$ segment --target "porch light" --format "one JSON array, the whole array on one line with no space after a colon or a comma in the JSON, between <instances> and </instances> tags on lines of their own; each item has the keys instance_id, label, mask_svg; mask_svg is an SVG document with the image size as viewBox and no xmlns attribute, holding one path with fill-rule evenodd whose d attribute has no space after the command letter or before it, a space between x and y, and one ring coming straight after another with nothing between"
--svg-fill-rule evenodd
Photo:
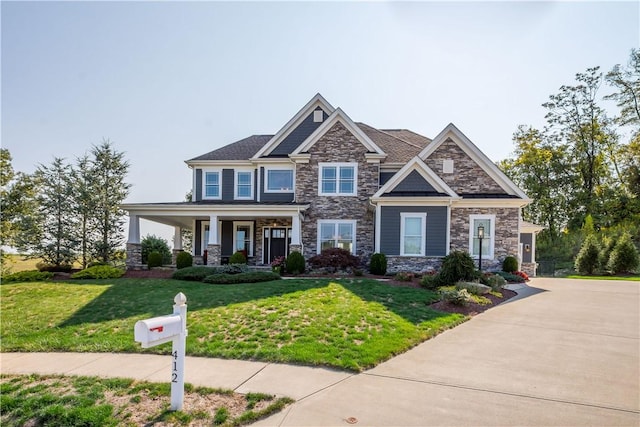
<instances>
[{"instance_id":1,"label":"porch light","mask_svg":"<svg viewBox=\"0 0 640 427\"><path fill-rule=\"evenodd\" d=\"M481 224L477 229L477 234L479 241L479 271L482 272L482 241L484 237L484 228Z\"/></svg>"}]
</instances>

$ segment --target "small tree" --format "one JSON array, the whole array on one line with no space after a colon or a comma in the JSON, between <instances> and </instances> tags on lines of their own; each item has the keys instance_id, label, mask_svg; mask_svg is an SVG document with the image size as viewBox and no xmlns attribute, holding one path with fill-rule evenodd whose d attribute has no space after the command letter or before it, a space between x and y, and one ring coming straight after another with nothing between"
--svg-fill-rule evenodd
<instances>
[{"instance_id":1,"label":"small tree","mask_svg":"<svg viewBox=\"0 0 640 427\"><path fill-rule=\"evenodd\" d=\"M236 251L229 259L229 263L232 264L247 264L247 259L244 254L244 253L240 251Z\"/></svg>"},{"instance_id":2,"label":"small tree","mask_svg":"<svg viewBox=\"0 0 640 427\"><path fill-rule=\"evenodd\" d=\"M458 281L473 280L475 276L475 264L469 253L462 251L454 251L443 258L443 262L439 274L441 283L452 284Z\"/></svg>"},{"instance_id":3,"label":"small tree","mask_svg":"<svg viewBox=\"0 0 640 427\"><path fill-rule=\"evenodd\" d=\"M640 258L637 249L631 240L629 235L625 234L618 242L611 253L608 265L609 270L614 274L625 273L631 273L635 271L640 264Z\"/></svg>"},{"instance_id":4,"label":"small tree","mask_svg":"<svg viewBox=\"0 0 640 427\"><path fill-rule=\"evenodd\" d=\"M370 263L370 270L371 274L378 275L385 275L387 271L387 260L385 255L381 253L374 253L371 258Z\"/></svg>"},{"instance_id":5,"label":"small tree","mask_svg":"<svg viewBox=\"0 0 640 427\"><path fill-rule=\"evenodd\" d=\"M585 240L575 260L574 266L576 271L581 274L587 274L591 275L596 269L598 265L600 249L595 235L589 235Z\"/></svg>"},{"instance_id":6,"label":"small tree","mask_svg":"<svg viewBox=\"0 0 640 427\"><path fill-rule=\"evenodd\" d=\"M147 235L142 238L141 243L142 261L144 264L148 263L148 255L154 251L160 253L162 260L162 264L167 264L171 263L172 256L168 244L166 240L160 237L153 235Z\"/></svg>"},{"instance_id":7,"label":"small tree","mask_svg":"<svg viewBox=\"0 0 640 427\"><path fill-rule=\"evenodd\" d=\"M285 263L286 267L285 268L288 273L295 275L299 274L304 273L305 269L305 260L303 255L299 252L293 251L288 256Z\"/></svg>"}]
</instances>

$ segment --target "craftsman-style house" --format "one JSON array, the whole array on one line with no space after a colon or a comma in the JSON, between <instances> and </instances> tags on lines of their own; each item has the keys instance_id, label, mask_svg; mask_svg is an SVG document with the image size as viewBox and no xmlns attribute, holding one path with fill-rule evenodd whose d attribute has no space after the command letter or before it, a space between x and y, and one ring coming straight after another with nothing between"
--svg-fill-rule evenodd
<instances>
[{"instance_id":1,"label":"craftsman-style house","mask_svg":"<svg viewBox=\"0 0 640 427\"><path fill-rule=\"evenodd\" d=\"M387 256L390 271L423 271L438 267L442 257L454 250L465 250L477 259L481 251L483 269L498 269L507 255L519 256L522 271L535 274L535 235L539 228L521 220L521 209L531 200L509 179L454 125L449 123L433 140L405 129L378 129L363 123L356 123L339 108L335 108L318 93L274 135L254 135L186 161L193 173L193 196L191 202L128 204L122 207L129 212L130 220L127 260L130 269L141 265L139 223L141 218L175 227L174 251L181 250L180 228L193 229L192 249L196 262L213 265L225 263L236 250L244 251L252 265L267 265L275 258L299 250L307 259L326 248L337 247L347 249L367 263L372 253L381 252ZM477 237L480 228L483 239Z\"/></svg>"}]
</instances>

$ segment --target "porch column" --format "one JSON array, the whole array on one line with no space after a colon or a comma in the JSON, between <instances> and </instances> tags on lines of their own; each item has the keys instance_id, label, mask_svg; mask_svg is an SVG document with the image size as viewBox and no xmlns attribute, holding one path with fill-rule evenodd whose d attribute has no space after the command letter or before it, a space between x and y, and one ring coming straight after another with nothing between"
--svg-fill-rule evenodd
<instances>
[{"instance_id":1,"label":"porch column","mask_svg":"<svg viewBox=\"0 0 640 427\"><path fill-rule=\"evenodd\" d=\"M136 215L130 214L129 219L129 227L128 240L126 246L126 269L142 269L142 250L140 242L140 232L139 217Z\"/></svg>"},{"instance_id":2,"label":"porch column","mask_svg":"<svg viewBox=\"0 0 640 427\"><path fill-rule=\"evenodd\" d=\"M218 234L218 215L210 215L209 232L209 239L207 243L207 265L220 265L221 261L221 247Z\"/></svg>"},{"instance_id":3,"label":"porch column","mask_svg":"<svg viewBox=\"0 0 640 427\"><path fill-rule=\"evenodd\" d=\"M300 236L301 236L301 229L300 231L301 225L299 213L291 217L292 222L291 237L291 242L289 246L290 252L302 252L302 248Z\"/></svg>"},{"instance_id":4,"label":"porch column","mask_svg":"<svg viewBox=\"0 0 640 427\"><path fill-rule=\"evenodd\" d=\"M172 264L175 265L177 256L183 250L182 247L182 240L181 227L177 226L175 227L174 228L174 234L172 256Z\"/></svg>"}]
</instances>

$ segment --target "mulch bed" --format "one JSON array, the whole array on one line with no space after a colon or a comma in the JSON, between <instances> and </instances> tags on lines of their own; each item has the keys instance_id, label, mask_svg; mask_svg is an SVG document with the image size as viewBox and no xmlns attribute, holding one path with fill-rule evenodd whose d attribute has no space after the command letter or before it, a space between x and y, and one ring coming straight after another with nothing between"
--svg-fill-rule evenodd
<instances>
[{"instance_id":1,"label":"mulch bed","mask_svg":"<svg viewBox=\"0 0 640 427\"><path fill-rule=\"evenodd\" d=\"M429 306L430 307L436 310L452 313L459 313L465 315L472 316L483 312L517 295L517 293L511 290L505 289L501 289L502 298L489 294L485 294L484 297L488 298L493 303L484 305L475 303L471 303L466 306L455 305L444 301L440 301Z\"/></svg>"}]
</instances>

